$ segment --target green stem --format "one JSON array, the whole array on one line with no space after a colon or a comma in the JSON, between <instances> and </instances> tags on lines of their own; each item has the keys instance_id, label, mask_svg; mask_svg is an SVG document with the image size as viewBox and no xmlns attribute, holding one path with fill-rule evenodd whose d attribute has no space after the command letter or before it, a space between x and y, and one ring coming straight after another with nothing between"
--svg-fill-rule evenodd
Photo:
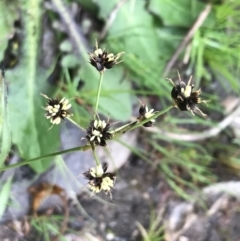
<instances>
[{"instance_id":1,"label":"green stem","mask_svg":"<svg viewBox=\"0 0 240 241\"><path fill-rule=\"evenodd\" d=\"M153 119L155 119L160 116L164 114L173 108L175 108L175 106L170 106L165 109L161 111L157 111L154 115L149 118L142 121L138 123L132 127L127 131L129 131L133 130L141 126L149 121Z\"/></svg>"},{"instance_id":2,"label":"green stem","mask_svg":"<svg viewBox=\"0 0 240 241\"><path fill-rule=\"evenodd\" d=\"M95 108L93 116L93 119L95 119L95 116L96 118L99 102L100 96L102 83L103 79L103 73L105 72L100 72L100 77L98 87L97 97L96 101Z\"/></svg>"},{"instance_id":3,"label":"green stem","mask_svg":"<svg viewBox=\"0 0 240 241\"><path fill-rule=\"evenodd\" d=\"M72 119L73 118L67 117L68 120L80 129L84 131L86 131L86 130Z\"/></svg>"},{"instance_id":4,"label":"green stem","mask_svg":"<svg viewBox=\"0 0 240 241\"><path fill-rule=\"evenodd\" d=\"M130 131L142 126L144 124L148 122L153 119L155 119L160 116L164 114L173 108L174 108L174 106L170 106L165 109L161 111L156 111L154 115L147 119L141 121L137 120L135 121L118 128L110 132L110 133L114 135L114 138L127 132L128 131Z\"/></svg>"},{"instance_id":5,"label":"green stem","mask_svg":"<svg viewBox=\"0 0 240 241\"><path fill-rule=\"evenodd\" d=\"M95 148L92 148L95 161L97 166L100 165L100 162L97 156Z\"/></svg>"},{"instance_id":6,"label":"green stem","mask_svg":"<svg viewBox=\"0 0 240 241\"><path fill-rule=\"evenodd\" d=\"M82 146L69 149L45 155L31 159L22 161L18 163L7 166L1 167L0 170L1 171L9 169L16 167L17 167L31 163L36 161L45 159L59 155L65 154L70 152L79 151L84 151L89 149L92 147L89 145L84 145L86 146Z\"/></svg>"}]
</instances>

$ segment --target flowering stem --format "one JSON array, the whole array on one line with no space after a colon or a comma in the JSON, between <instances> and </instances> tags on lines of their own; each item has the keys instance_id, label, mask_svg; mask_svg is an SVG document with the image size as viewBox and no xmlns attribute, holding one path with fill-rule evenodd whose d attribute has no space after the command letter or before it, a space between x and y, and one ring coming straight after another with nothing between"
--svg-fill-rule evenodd
<instances>
[{"instance_id":1,"label":"flowering stem","mask_svg":"<svg viewBox=\"0 0 240 241\"><path fill-rule=\"evenodd\" d=\"M139 127L151 120L154 119L155 119L160 116L164 114L176 106L172 106L172 105L170 106L165 109L161 111L156 111L154 115L149 118L142 121L141 121L129 129L129 131L130 131Z\"/></svg>"},{"instance_id":2,"label":"flowering stem","mask_svg":"<svg viewBox=\"0 0 240 241\"><path fill-rule=\"evenodd\" d=\"M100 72L100 77L98 87L97 97L95 107L93 118L94 120L95 118L96 117L99 103L101 89L103 78L103 72L104 71Z\"/></svg>"},{"instance_id":3,"label":"flowering stem","mask_svg":"<svg viewBox=\"0 0 240 241\"><path fill-rule=\"evenodd\" d=\"M73 118L67 117L68 120L80 129L84 131L86 130L72 119Z\"/></svg>"},{"instance_id":4,"label":"flowering stem","mask_svg":"<svg viewBox=\"0 0 240 241\"><path fill-rule=\"evenodd\" d=\"M98 159L95 148L94 147L92 148L95 161L97 166L100 165L99 159Z\"/></svg>"},{"instance_id":5,"label":"flowering stem","mask_svg":"<svg viewBox=\"0 0 240 241\"><path fill-rule=\"evenodd\" d=\"M45 159L56 156L60 155L77 151L85 151L91 148L91 146L89 145L84 145L86 146L81 146L65 150L56 152L55 153L51 153L46 155L44 155L34 158L26 160L24 160L15 164L10 165L6 166L1 166L0 168L0 172L4 170L10 169L16 167L22 166L36 161Z\"/></svg>"},{"instance_id":6,"label":"flowering stem","mask_svg":"<svg viewBox=\"0 0 240 241\"><path fill-rule=\"evenodd\" d=\"M139 127L153 119L155 119L161 115L166 113L167 112L171 109L175 107L174 106L170 106L165 109L161 111L157 111L150 117L141 121L137 120L133 122L127 124L112 131L111 134L115 135L114 136L115 139L116 135L118 136L121 135L127 132L135 129Z\"/></svg>"},{"instance_id":7,"label":"flowering stem","mask_svg":"<svg viewBox=\"0 0 240 241\"><path fill-rule=\"evenodd\" d=\"M0 172L4 170L10 169L16 167L22 166L36 161L45 159L56 156L77 151L84 151L88 150L92 148L95 160L97 165L101 165L96 154L94 146L87 144L86 145L73 148L49 154L26 160L7 166L0 166ZM155 114L149 118L142 121L137 120L135 121L118 128L110 132L110 133L114 135L113 139L114 139L128 131L133 130L141 126L146 123L152 119L154 119L165 113L171 109L175 107L173 106L169 106L169 107L161 111L153 113Z\"/></svg>"}]
</instances>

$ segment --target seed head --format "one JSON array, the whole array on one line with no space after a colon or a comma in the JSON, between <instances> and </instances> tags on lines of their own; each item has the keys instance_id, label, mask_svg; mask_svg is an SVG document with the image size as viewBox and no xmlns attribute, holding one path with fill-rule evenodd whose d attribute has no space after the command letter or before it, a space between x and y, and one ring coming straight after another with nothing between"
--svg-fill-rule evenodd
<instances>
[{"instance_id":1,"label":"seed head","mask_svg":"<svg viewBox=\"0 0 240 241\"><path fill-rule=\"evenodd\" d=\"M46 114L45 115L47 119L50 119L50 122L53 124L60 124L61 120L63 120L68 117L72 116L72 114L67 110L71 108L71 104L70 104L68 99L63 98L60 100L56 99L52 99L47 96L48 95L42 94L40 94L48 100L46 107L43 109L46 110Z\"/></svg>"},{"instance_id":2,"label":"seed head","mask_svg":"<svg viewBox=\"0 0 240 241\"><path fill-rule=\"evenodd\" d=\"M103 191L107 194L110 194L111 199L112 197L111 192L111 188L113 188L115 180L116 180L116 176L114 173L106 172L108 167L107 164L102 165L98 165L95 167L91 168L86 172L82 174L89 180L88 185L88 186L93 193L98 193L102 191Z\"/></svg>"},{"instance_id":3,"label":"seed head","mask_svg":"<svg viewBox=\"0 0 240 241\"><path fill-rule=\"evenodd\" d=\"M142 104L141 102L141 107L139 109L139 117L136 119L139 119L141 121L149 118L154 115L154 109L149 110L147 106L145 105L147 104ZM152 127L154 124L155 123L155 119L151 119L151 120L147 122L144 124L142 125L145 127Z\"/></svg>"},{"instance_id":4,"label":"seed head","mask_svg":"<svg viewBox=\"0 0 240 241\"><path fill-rule=\"evenodd\" d=\"M171 79L167 79L173 84L173 88L171 92L171 96L174 101L175 106L179 108L182 111L190 111L194 116L195 114L194 113L198 112L204 116L206 116L197 106L197 104L203 103L207 103L208 101L207 100L203 100L199 97L201 93L201 89L194 91L194 86L192 83L191 85L192 75L189 79L187 84L181 80L181 78L179 72L178 73L179 81L176 85Z\"/></svg>"},{"instance_id":5,"label":"seed head","mask_svg":"<svg viewBox=\"0 0 240 241\"><path fill-rule=\"evenodd\" d=\"M107 140L112 138L112 134L109 131L111 124L110 123L105 121L106 120L100 120L96 119L91 121L89 126L86 131L87 133L86 138L90 143L95 145L106 146L107 144L106 142Z\"/></svg>"},{"instance_id":6,"label":"seed head","mask_svg":"<svg viewBox=\"0 0 240 241\"><path fill-rule=\"evenodd\" d=\"M115 55L113 53L109 53L105 50L98 48L98 43L96 42L95 50L93 52L89 53L90 61L91 65L95 67L99 72L103 72L106 69L110 69L115 65L121 62L122 61L118 59L125 53L123 52L121 52Z\"/></svg>"}]
</instances>

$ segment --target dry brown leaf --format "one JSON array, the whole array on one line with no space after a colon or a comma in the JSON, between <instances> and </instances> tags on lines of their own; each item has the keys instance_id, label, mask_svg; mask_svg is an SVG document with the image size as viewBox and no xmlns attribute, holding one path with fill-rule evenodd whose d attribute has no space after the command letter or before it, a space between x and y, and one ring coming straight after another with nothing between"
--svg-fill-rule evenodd
<instances>
[{"instance_id":1,"label":"dry brown leaf","mask_svg":"<svg viewBox=\"0 0 240 241\"><path fill-rule=\"evenodd\" d=\"M56 185L44 182L36 186L30 187L28 190L32 196L32 202L31 209L34 214L36 213L36 212L39 208L43 200L47 198L48 196L53 195L58 195L64 202L65 198L65 190L62 188Z\"/></svg>"}]
</instances>

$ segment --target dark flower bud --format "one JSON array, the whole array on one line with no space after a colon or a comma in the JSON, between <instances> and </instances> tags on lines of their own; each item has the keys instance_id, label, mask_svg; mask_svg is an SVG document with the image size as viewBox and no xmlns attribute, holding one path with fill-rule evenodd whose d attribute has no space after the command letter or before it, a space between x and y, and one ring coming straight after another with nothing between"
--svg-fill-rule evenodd
<instances>
[{"instance_id":1,"label":"dark flower bud","mask_svg":"<svg viewBox=\"0 0 240 241\"><path fill-rule=\"evenodd\" d=\"M104 71L106 69L110 69L115 65L121 62L119 59L124 53L125 52L121 52L115 55L113 53L109 53L105 50L98 48L98 45L96 41L96 45L95 49L96 50L91 53L89 53L90 61L91 65L93 66L100 72Z\"/></svg>"},{"instance_id":2,"label":"dark flower bud","mask_svg":"<svg viewBox=\"0 0 240 241\"><path fill-rule=\"evenodd\" d=\"M173 88L171 92L171 96L174 101L175 106L179 108L182 111L191 111L192 114L195 115L194 112L200 112L203 116L207 115L203 113L197 106L197 104L203 103L207 103L209 101L203 100L199 97L201 93L201 89L194 91L194 86L195 85L191 84L192 76L190 77L188 82L187 84L181 80L181 78L179 72L178 73L179 80L177 84L173 83L174 82L170 79L169 79L173 86Z\"/></svg>"},{"instance_id":3,"label":"dark flower bud","mask_svg":"<svg viewBox=\"0 0 240 241\"><path fill-rule=\"evenodd\" d=\"M146 105L141 103L142 104L140 108L139 109L139 117L136 119L139 119L141 121L149 118L154 115L154 109L149 110L147 106ZM154 125L155 121L155 119L151 119L151 120L147 122L144 124L142 125L145 127L152 127Z\"/></svg>"}]
</instances>

